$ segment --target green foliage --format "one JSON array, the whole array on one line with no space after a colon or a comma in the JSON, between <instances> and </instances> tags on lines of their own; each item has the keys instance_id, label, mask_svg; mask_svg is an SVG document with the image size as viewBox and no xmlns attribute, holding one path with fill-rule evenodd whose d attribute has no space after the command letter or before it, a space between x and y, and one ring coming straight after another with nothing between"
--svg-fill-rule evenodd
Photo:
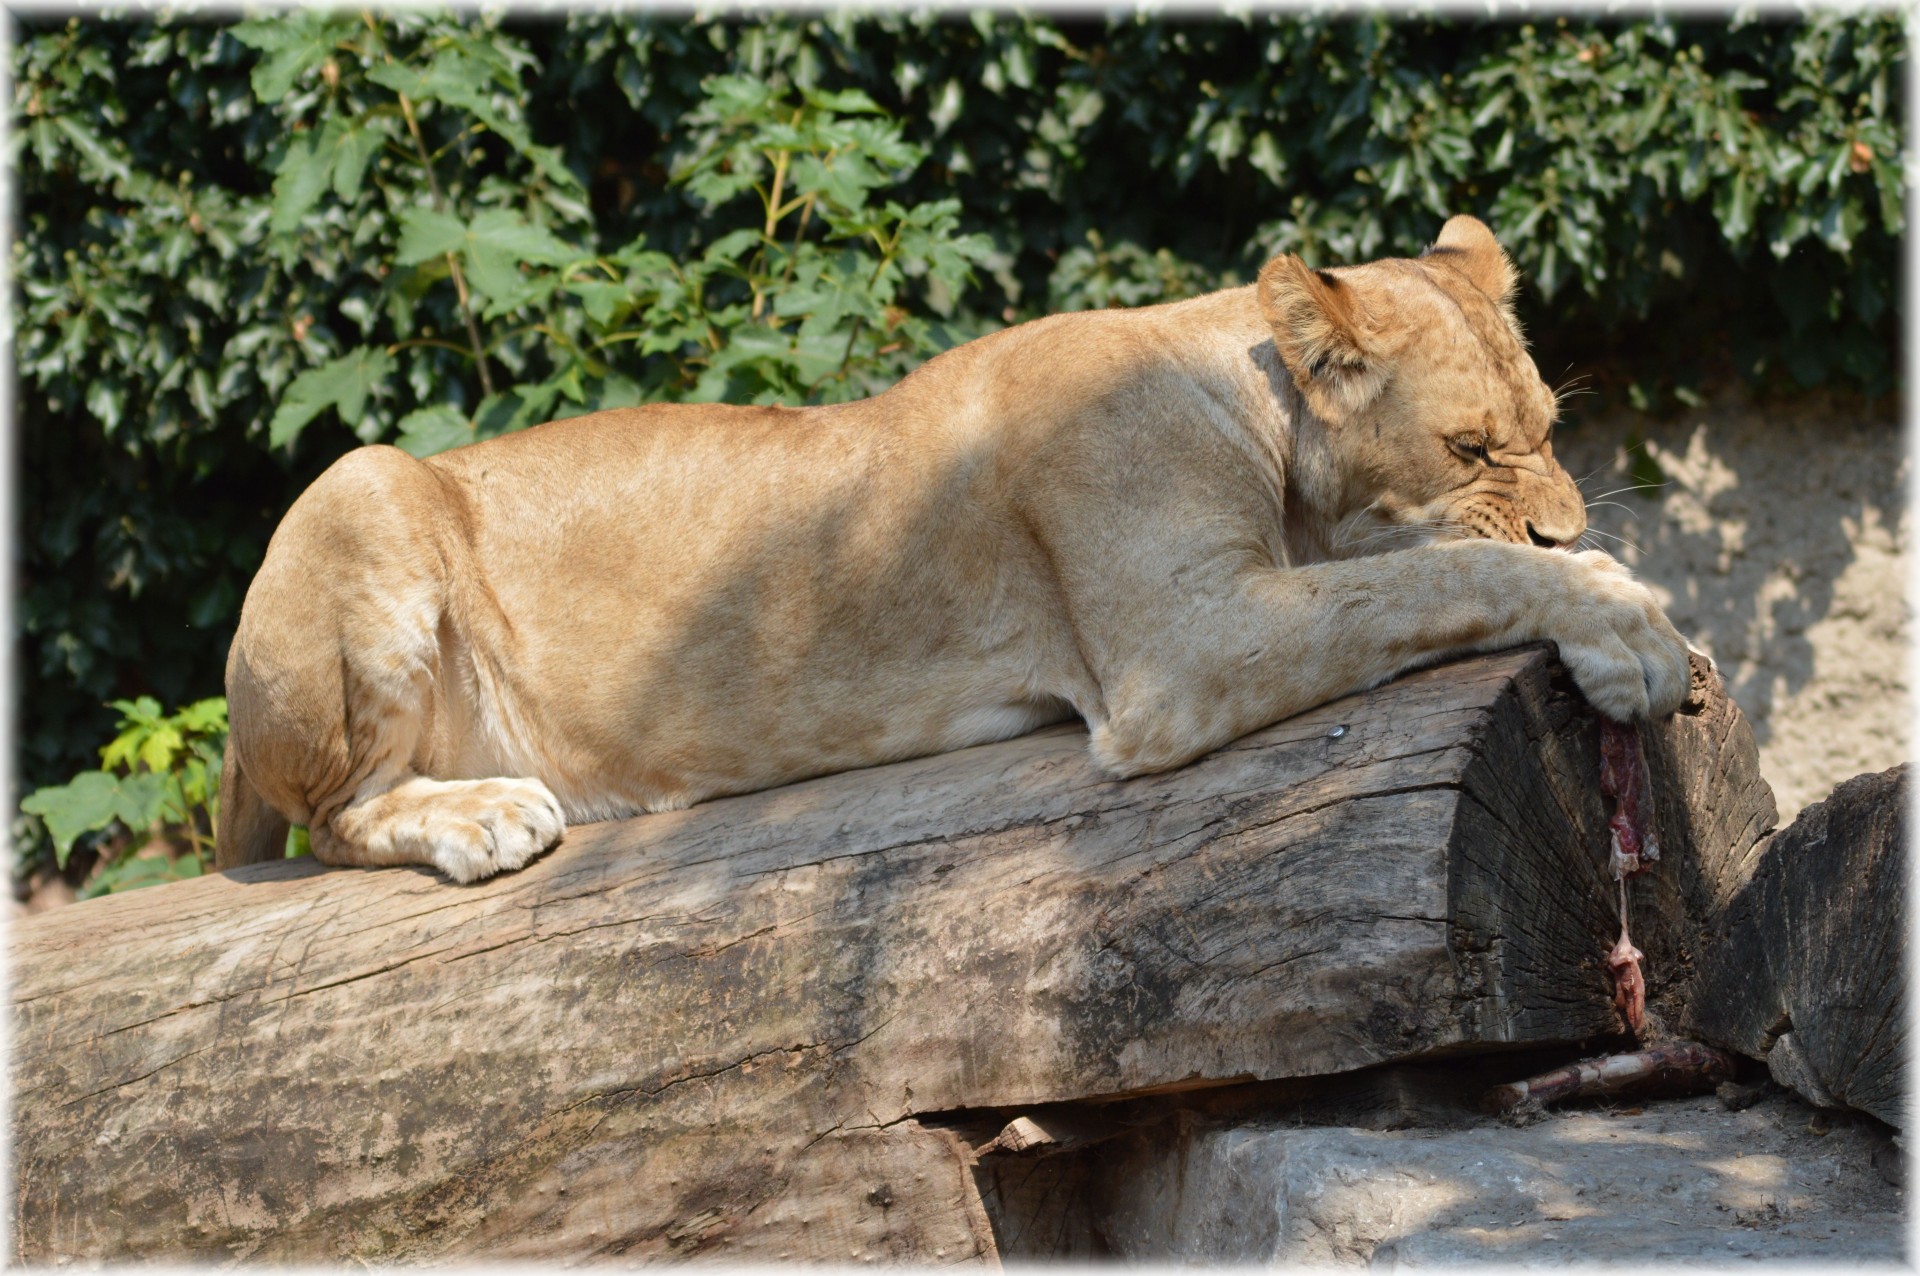
<instances>
[{"instance_id":1,"label":"green foliage","mask_svg":"<svg viewBox=\"0 0 1920 1276\"><path fill-rule=\"evenodd\" d=\"M278 516L329 461L361 441L393 441L419 456L557 416L652 400L833 401L870 393L951 342L1049 310L1150 303L1245 278L1279 248L1323 264L1419 250L1454 211L1487 217L1530 279L1521 306L1546 368L1613 360L1651 406L1712 375L1887 390L1897 378L1905 37L1898 13L1811 12L1793 19L1547 18L1524 21L1277 13L1232 17L772 14L719 22L597 12L525 19L324 9L233 22L164 15L108 20L21 14L11 55L17 208L14 268L20 491L16 771L29 788L74 774L112 727L104 702L146 695L175 704L215 690L241 597ZM96 779L72 809L96 814L110 802Z\"/></svg>"},{"instance_id":2,"label":"green foliage","mask_svg":"<svg viewBox=\"0 0 1920 1276\"><path fill-rule=\"evenodd\" d=\"M273 178L267 245L285 259L339 252L344 228L327 213L351 207L351 243L370 263L374 280L357 311L358 343L293 378L268 425L268 446L289 445L328 411L364 441L392 438L417 456L588 409L658 400L836 400L873 392L955 338L927 314L948 311L989 241L957 233L957 200L907 206L880 198L925 156L861 91L824 92L740 74L705 78L670 179L693 199L709 229L698 252L677 257L647 249L644 236L597 250L583 185L555 148L537 144L524 118L522 73L535 63L523 44L494 29L431 19L375 23L337 12L312 12L234 27L238 40L264 52L251 80L262 101L305 125L280 151ZM301 90L315 76L325 95Z\"/></svg>"},{"instance_id":3,"label":"green foliage","mask_svg":"<svg viewBox=\"0 0 1920 1276\"><path fill-rule=\"evenodd\" d=\"M212 833L218 819L218 777L228 728L225 698L204 699L165 716L158 702L146 696L110 705L120 713L119 734L99 751L103 769L83 772L65 785L38 789L21 802L22 810L42 817L52 838L56 862L64 870L76 839L113 830L121 833L94 872L83 894L89 896L202 874L211 863ZM186 845L178 856L139 854L158 835Z\"/></svg>"},{"instance_id":4,"label":"green foliage","mask_svg":"<svg viewBox=\"0 0 1920 1276\"><path fill-rule=\"evenodd\" d=\"M1211 272L1163 248L1150 252L1134 243L1125 241L1109 246L1099 231L1089 228L1085 233L1085 244L1064 250L1047 284L1053 311L1146 305L1161 300L1194 295L1240 283L1230 272Z\"/></svg>"}]
</instances>

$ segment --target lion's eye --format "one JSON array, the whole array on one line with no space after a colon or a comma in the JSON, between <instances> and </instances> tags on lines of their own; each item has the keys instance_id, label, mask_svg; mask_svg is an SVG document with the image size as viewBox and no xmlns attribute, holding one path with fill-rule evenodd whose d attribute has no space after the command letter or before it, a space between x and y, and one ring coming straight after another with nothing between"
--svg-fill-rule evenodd
<instances>
[{"instance_id":1,"label":"lion's eye","mask_svg":"<svg viewBox=\"0 0 1920 1276\"><path fill-rule=\"evenodd\" d=\"M1464 457L1486 464L1490 462L1490 456L1486 440L1480 436L1466 436L1453 440L1454 449Z\"/></svg>"}]
</instances>

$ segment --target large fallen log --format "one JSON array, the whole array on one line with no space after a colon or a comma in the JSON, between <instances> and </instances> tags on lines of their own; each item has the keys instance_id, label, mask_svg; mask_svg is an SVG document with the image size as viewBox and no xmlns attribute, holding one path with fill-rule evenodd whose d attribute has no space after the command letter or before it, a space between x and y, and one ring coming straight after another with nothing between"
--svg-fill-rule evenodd
<instances>
[{"instance_id":1,"label":"large fallen log","mask_svg":"<svg viewBox=\"0 0 1920 1276\"><path fill-rule=\"evenodd\" d=\"M1115 783L1093 771L1076 728L825 779L673 813L571 830L561 848L525 870L463 889L422 870L327 871L307 861L270 865L77 905L14 926L12 1043L16 1257L402 1261L670 1256L958 1261L996 1252L966 1146L934 1116L1338 1072L1465 1049L1590 1042L1620 1031L1603 962L1618 923L1593 716L1549 653L1531 648L1429 670L1288 720L1171 774ZM1703 663L1686 712L1646 732L1666 855L1634 920L1657 1013L1672 1013L1706 915L1773 816L1749 731Z\"/></svg>"}]
</instances>

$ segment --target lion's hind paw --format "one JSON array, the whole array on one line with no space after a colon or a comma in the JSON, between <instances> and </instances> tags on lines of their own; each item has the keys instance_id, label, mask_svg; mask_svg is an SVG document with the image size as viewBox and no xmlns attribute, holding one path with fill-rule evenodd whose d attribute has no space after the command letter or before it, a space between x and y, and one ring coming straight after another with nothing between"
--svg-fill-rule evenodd
<instances>
[{"instance_id":1,"label":"lion's hind paw","mask_svg":"<svg viewBox=\"0 0 1920 1276\"><path fill-rule=\"evenodd\" d=\"M414 863L435 867L455 882L469 883L521 867L558 842L566 829L565 815L551 790L537 779L519 778L444 781L412 776L387 791L347 807L315 843L315 852L325 863L370 866Z\"/></svg>"},{"instance_id":2,"label":"lion's hind paw","mask_svg":"<svg viewBox=\"0 0 1920 1276\"><path fill-rule=\"evenodd\" d=\"M520 868L557 842L565 830L565 821L557 800L542 782L529 779L497 779L471 782L466 792L443 794L431 838L431 863L456 882L468 883Z\"/></svg>"}]
</instances>

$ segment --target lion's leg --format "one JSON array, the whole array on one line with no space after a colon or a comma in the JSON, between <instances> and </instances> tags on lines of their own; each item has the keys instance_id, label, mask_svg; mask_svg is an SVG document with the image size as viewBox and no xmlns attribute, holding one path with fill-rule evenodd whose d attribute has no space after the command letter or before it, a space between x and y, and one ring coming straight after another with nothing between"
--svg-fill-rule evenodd
<instances>
[{"instance_id":1,"label":"lion's leg","mask_svg":"<svg viewBox=\"0 0 1920 1276\"><path fill-rule=\"evenodd\" d=\"M1246 733L1437 658L1551 639L1590 703L1617 720L1671 713L1684 701L1688 686L1687 649L1648 591L1614 560L1601 553L1575 554L1483 540L1464 541L1329 564L1249 571L1214 597L1196 595L1190 614L1153 629L1114 660L1102 679L1106 713L1092 724L1091 747L1096 761L1115 774L1135 775L1173 768Z\"/></svg>"},{"instance_id":2,"label":"lion's leg","mask_svg":"<svg viewBox=\"0 0 1920 1276\"><path fill-rule=\"evenodd\" d=\"M521 866L558 840L566 827L560 805L545 784L532 778L434 779L435 768L450 766L449 725L475 716L448 698L472 694L448 667L447 643L457 641L461 625L450 600L450 582L464 548L455 533L460 512L437 475L396 448L367 448L338 461L288 513L249 592L227 672L235 751L261 795L288 819L308 825L315 857L330 865L425 864L463 883Z\"/></svg>"},{"instance_id":3,"label":"lion's leg","mask_svg":"<svg viewBox=\"0 0 1920 1276\"><path fill-rule=\"evenodd\" d=\"M520 867L557 842L566 828L561 806L545 784L532 778L436 779L420 774L422 729L439 689L431 674L437 654L431 635L422 633L416 651L401 659L396 645L388 645L377 661L350 654L346 662L347 737L358 782L342 803L324 808L310 830L315 857L331 865L374 866L418 864L436 867L457 882L470 882Z\"/></svg>"}]
</instances>

